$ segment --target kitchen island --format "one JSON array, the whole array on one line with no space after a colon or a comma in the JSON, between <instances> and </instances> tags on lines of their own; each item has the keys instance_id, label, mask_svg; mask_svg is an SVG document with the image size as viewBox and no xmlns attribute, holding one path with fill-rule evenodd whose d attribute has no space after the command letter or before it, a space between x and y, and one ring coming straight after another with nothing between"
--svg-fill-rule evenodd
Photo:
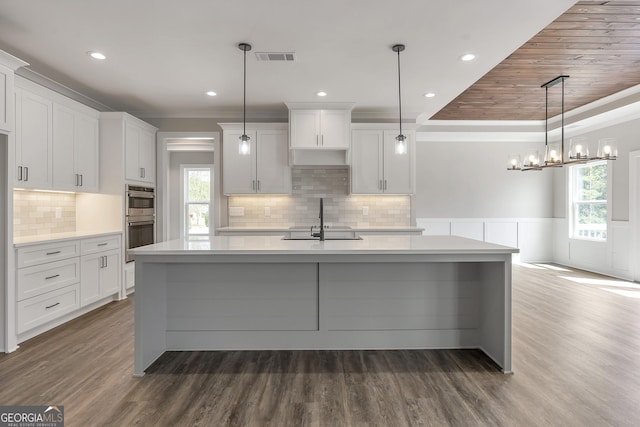
<instances>
[{"instance_id":1,"label":"kitchen island","mask_svg":"<svg viewBox=\"0 0 640 427\"><path fill-rule=\"evenodd\" d=\"M284 240L278 236L224 236L200 240L179 239L133 249L136 265L135 327L135 352L134 375L139 376L164 352L174 350L393 349L480 348L505 372L511 372L511 257L518 249L452 236L367 236L360 240Z\"/></svg>"}]
</instances>

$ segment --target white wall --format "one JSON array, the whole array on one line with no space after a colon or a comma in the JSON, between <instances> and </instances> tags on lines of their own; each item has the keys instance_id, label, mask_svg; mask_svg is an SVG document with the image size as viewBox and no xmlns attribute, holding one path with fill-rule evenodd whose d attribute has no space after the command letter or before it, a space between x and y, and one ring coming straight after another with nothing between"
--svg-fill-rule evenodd
<instances>
[{"instance_id":1,"label":"white wall","mask_svg":"<svg viewBox=\"0 0 640 427\"><path fill-rule=\"evenodd\" d=\"M180 200L181 188L181 184L180 169L181 165L198 164L196 165L209 164L213 166L214 162L214 152L178 152L174 151L169 153L169 176L167 193L169 200L169 239L176 239L180 237L181 228L180 219L180 215L182 207L182 201ZM216 212L215 208L213 211Z\"/></svg>"},{"instance_id":2,"label":"white wall","mask_svg":"<svg viewBox=\"0 0 640 427\"><path fill-rule=\"evenodd\" d=\"M421 141L417 138L416 181L415 209L417 218L550 218L552 214L552 205L551 192L552 179L548 171L508 171L506 167L508 155L512 153L523 153L533 148L540 150L544 143L534 142L443 142Z\"/></svg>"},{"instance_id":3,"label":"white wall","mask_svg":"<svg viewBox=\"0 0 640 427\"><path fill-rule=\"evenodd\" d=\"M574 136L581 136L586 137L589 145L590 153L595 154L597 149L598 140L602 138L615 137L618 143L618 160L611 162L612 168L610 179L612 183L612 193L609 201L611 208L611 220L616 221L629 221L629 152L640 149L640 118L625 122L581 133L576 132L565 137L565 144L568 150L569 139ZM554 196L553 217L558 218L566 218L566 174L568 169L567 167L555 171L553 180Z\"/></svg>"},{"instance_id":4,"label":"white wall","mask_svg":"<svg viewBox=\"0 0 640 427\"><path fill-rule=\"evenodd\" d=\"M591 155L596 153L599 138L612 137L617 138L618 148L618 159L608 163L609 171L609 187L608 238L606 242L599 242L570 238L570 226L568 216L568 181L569 167L564 167L553 172L553 187L554 191L553 202L554 228L554 258L556 262L566 265L627 279L633 279L633 266L631 257L633 249L632 231L629 221L630 195L629 152L640 149L640 117L610 126L603 125L581 132L579 127L564 138L567 148L571 137L578 136L586 137Z\"/></svg>"}]
</instances>

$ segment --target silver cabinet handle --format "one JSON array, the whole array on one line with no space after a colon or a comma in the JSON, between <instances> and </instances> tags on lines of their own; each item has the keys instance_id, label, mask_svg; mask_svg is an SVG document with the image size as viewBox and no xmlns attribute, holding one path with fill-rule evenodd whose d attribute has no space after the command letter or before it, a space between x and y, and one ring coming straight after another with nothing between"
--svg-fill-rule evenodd
<instances>
[{"instance_id":1,"label":"silver cabinet handle","mask_svg":"<svg viewBox=\"0 0 640 427\"><path fill-rule=\"evenodd\" d=\"M61 302L58 302L54 304L49 306L46 306L45 309L49 309L54 307L61 304L59 303Z\"/></svg>"},{"instance_id":2,"label":"silver cabinet handle","mask_svg":"<svg viewBox=\"0 0 640 427\"><path fill-rule=\"evenodd\" d=\"M323 135L320 136L321 140L321 146L325 146L324 145Z\"/></svg>"},{"instance_id":3,"label":"silver cabinet handle","mask_svg":"<svg viewBox=\"0 0 640 427\"><path fill-rule=\"evenodd\" d=\"M47 252L46 255L53 255L61 253L61 251L59 250L57 251L51 252Z\"/></svg>"},{"instance_id":4,"label":"silver cabinet handle","mask_svg":"<svg viewBox=\"0 0 640 427\"><path fill-rule=\"evenodd\" d=\"M319 135L316 135L316 145L319 146L320 144Z\"/></svg>"},{"instance_id":5,"label":"silver cabinet handle","mask_svg":"<svg viewBox=\"0 0 640 427\"><path fill-rule=\"evenodd\" d=\"M45 277L45 280L48 280L59 277L60 275L61 274L56 274L51 276Z\"/></svg>"},{"instance_id":6,"label":"silver cabinet handle","mask_svg":"<svg viewBox=\"0 0 640 427\"><path fill-rule=\"evenodd\" d=\"M257 190L260 191L260 180L257 180Z\"/></svg>"},{"instance_id":7,"label":"silver cabinet handle","mask_svg":"<svg viewBox=\"0 0 640 427\"><path fill-rule=\"evenodd\" d=\"M100 259L100 268L104 268L104 256L101 256Z\"/></svg>"},{"instance_id":8,"label":"silver cabinet handle","mask_svg":"<svg viewBox=\"0 0 640 427\"><path fill-rule=\"evenodd\" d=\"M387 190L387 181L385 178L384 183L384 190Z\"/></svg>"},{"instance_id":9,"label":"silver cabinet handle","mask_svg":"<svg viewBox=\"0 0 640 427\"><path fill-rule=\"evenodd\" d=\"M109 243L105 242L104 243L100 243L96 245L100 247L102 246L105 246Z\"/></svg>"},{"instance_id":10,"label":"silver cabinet handle","mask_svg":"<svg viewBox=\"0 0 640 427\"><path fill-rule=\"evenodd\" d=\"M140 170L140 178L143 178L144 176L144 171L143 173L144 168L141 167Z\"/></svg>"},{"instance_id":11,"label":"silver cabinet handle","mask_svg":"<svg viewBox=\"0 0 640 427\"><path fill-rule=\"evenodd\" d=\"M24 181L28 181L28 169L29 169L28 167L24 167Z\"/></svg>"},{"instance_id":12,"label":"silver cabinet handle","mask_svg":"<svg viewBox=\"0 0 640 427\"><path fill-rule=\"evenodd\" d=\"M79 174L79 186L83 186L83 174Z\"/></svg>"},{"instance_id":13,"label":"silver cabinet handle","mask_svg":"<svg viewBox=\"0 0 640 427\"><path fill-rule=\"evenodd\" d=\"M18 166L18 181L22 181L23 179L23 168L22 166Z\"/></svg>"},{"instance_id":14,"label":"silver cabinet handle","mask_svg":"<svg viewBox=\"0 0 640 427\"><path fill-rule=\"evenodd\" d=\"M106 256L104 256L104 264L105 268L108 267L108 257Z\"/></svg>"},{"instance_id":15,"label":"silver cabinet handle","mask_svg":"<svg viewBox=\"0 0 640 427\"><path fill-rule=\"evenodd\" d=\"M382 180L379 180L379 187L378 185L379 190L382 190L383 188Z\"/></svg>"},{"instance_id":16,"label":"silver cabinet handle","mask_svg":"<svg viewBox=\"0 0 640 427\"><path fill-rule=\"evenodd\" d=\"M256 190L256 181L254 180L252 180L252 190Z\"/></svg>"}]
</instances>

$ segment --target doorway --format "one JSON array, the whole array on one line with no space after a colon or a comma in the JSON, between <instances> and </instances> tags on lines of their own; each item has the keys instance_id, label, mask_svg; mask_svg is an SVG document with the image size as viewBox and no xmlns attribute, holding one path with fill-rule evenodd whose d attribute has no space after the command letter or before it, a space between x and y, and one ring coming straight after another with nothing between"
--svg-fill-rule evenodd
<instances>
[{"instance_id":1,"label":"doorway","mask_svg":"<svg viewBox=\"0 0 640 427\"><path fill-rule=\"evenodd\" d=\"M220 222L226 208L222 206L221 200L220 139L218 132L158 132L158 170L165 171L158 176L157 191L158 204L156 213L157 219L157 241L162 241L180 238L185 236L185 212L186 207L184 193L184 168L194 165L210 170L210 191L209 210L206 215L206 223L209 236L214 236L216 228L220 227Z\"/></svg>"}]
</instances>

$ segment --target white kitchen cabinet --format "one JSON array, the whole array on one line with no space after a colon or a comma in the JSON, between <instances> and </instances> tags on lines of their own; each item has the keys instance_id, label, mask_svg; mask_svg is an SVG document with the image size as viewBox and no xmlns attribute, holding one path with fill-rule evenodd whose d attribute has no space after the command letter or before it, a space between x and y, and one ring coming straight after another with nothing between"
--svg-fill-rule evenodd
<instances>
[{"instance_id":1,"label":"white kitchen cabinet","mask_svg":"<svg viewBox=\"0 0 640 427\"><path fill-rule=\"evenodd\" d=\"M53 102L49 99L26 90L16 88L15 97L16 106L15 151L16 176L14 182L16 187L25 188L51 189L53 185L52 152L53 147L52 138Z\"/></svg>"},{"instance_id":2,"label":"white kitchen cabinet","mask_svg":"<svg viewBox=\"0 0 640 427\"><path fill-rule=\"evenodd\" d=\"M361 129L352 131L351 178L351 191L355 194L413 194L415 190L415 145L414 140L415 134L412 130L403 132L407 137L407 152L403 154L395 154L395 139L397 131L378 129Z\"/></svg>"},{"instance_id":3,"label":"white kitchen cabinet","mask_svg":"<svg viewBox=\"0 0 640 427\"><path fill-rule=\"evenodd\" d=\"M99 119L100 145L100 189L102 193L118 195L123 195L126 184L154 187L156 171L156 155L155 144L157 128L127 113L119 112L102 112Z\"/></svg>"},{"instance_id":4,"label":"white kitchen cabinet","mask_svg":"<svg viewBox=\"0 0 640 427\"><path fill-rule=\"evenodd\" d=\"M88 107L25 79L16 77L15 103L16 111L15 154L16 173L14 185L20 188L53 189L52 190L94 192L99 191L99 168L98 111Z\"/></svg>"},{"instance_id":5,"label":"white kitchen cabinet","mask_svg":"<svg viewBox=\"0 0 640 427\"><path fill-rule=\"evenodd\" d=\"M336 110L290 109L289 114L290 138L290 148L295 149L339 149L348 150L350 145L350 134L351 113L350 109Z\"/></svg>"},{"instance_id":6,"label":"white kitchen cabinet","mask_svg":"<svg viewBox=\"0 0 640 427\"><path fill-rule=\"evenodd\" d=\"M0 51L0 133L8 133L13 131L15 127L15 105L14 90L15 70L29 64L1 50Z\"/></svg>"},{"instance_id":7,"label":"white kitchen cabinet","mask_svg":"<svg viewBox=\"0 0 640 427\"><path fill-rule=\"evenodd\" d=\"M288 165L288 152L286 124L248 124L246 132L250 139L250 155L239 154L238 139L242 134L242 124L220 124L223 129L223 194L288 194L291 188L290 179L290 169Z\"/></svg>"},{"instance_id":8,"label":"white kitchen cabinet","mask_svg":"<svg viewBox=\"0 0 640 427\"><path fill-rule=\"evenodd\" d=\"M95 192L99 190L98 125L98 119L97 115L93 117L59 104L55 103L53 109L53 187L58 190L62 190Z\"/></svg>"},{"instance_id":9,"label":"white kitchen cabinet","mask_svg":"<svg viewBox=\"0 0 640 427\"><path fill-rule=\"evenodd\" d=\"M88 305L108 296L116 293L120 290L121 276L120 264L121 264L120 250L113 250L109 251L101 252L81 256L81 284L80 293L81 299L80 303L81 307Z\"/></svg>"},{"instance_id":10,"label":"white kitchen cabinet","mask_svg":"<svg viewBox=\"0 0 640 427\"><path fill-rule=\"evenodd\" d=\"M89 237L21 245L16 250L16 287L15 298L17 323L15 329L19 341L23 341L71 319L118 298L122 288L122 240L120 232L93 237Z\"/></svg>"},{"instance_id":11,"label":"white kitchen cabinet","mask_svg":"<svg viewBox=\"0 0 640 427\"><path fill-rule=\"evenodd\" d=\"M155 183L155 164L156 160L155 145L155 133L143 128L132 122L125 123L125 179L133 181L138 181L146 183Z\"/></svg>"}]
</instances>

